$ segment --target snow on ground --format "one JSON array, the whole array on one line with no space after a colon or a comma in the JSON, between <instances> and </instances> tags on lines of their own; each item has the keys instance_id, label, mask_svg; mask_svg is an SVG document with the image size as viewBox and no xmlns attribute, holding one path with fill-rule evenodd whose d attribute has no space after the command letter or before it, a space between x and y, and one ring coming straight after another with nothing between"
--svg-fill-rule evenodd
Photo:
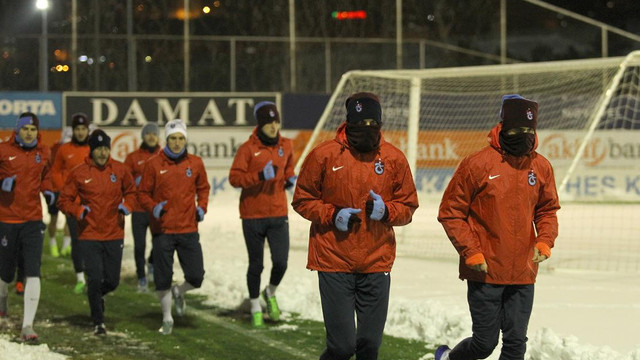
<instances>
[{"instance_id":1,"label":"snow on ground","mask_svg":"<svg viewBox=\"0 0 640 360\"><path fill-rule=\"evenodd\" d=\"M640 287L640 274L557 269L542 271L538 277L533 314L530 322L527 360L640 360ZM457 262L451 259L429 260L399 256L392 272L392 285L389 313L385 331L389 335L421 340L434 344L446 343L452 345L471 334L471 323L466 301L466 283L457 279ZM248 262L237 208L238 194L233 191L225 191L213 197L205 220L200 227L201 242L205 256L205 280L201 289L194 291L207 296L212 304L227 308L237 308L247 296L245 275ZM322 321L316 273L306 270L306 239L292 239L289 268L277 293L282 311L299 313L304 318ZM0 337L0 359L61 359L61 355L48 352L46 345L32 347L8 342L7 337ZM132 239L128 228L123 272L134 273ZM308 222L291 211L290 220L292 236L301 237L299 229L308 228ZM270 265L268 254L266 250L263 286L268 280ZM425 216L426 209L418 209L414 222ZM182 281L181 272L177 266L174 279ZM426 352L415 360L433 359ZM490 359L497 360L500 352L498 347Z\"/></svg>"}]
</instances>

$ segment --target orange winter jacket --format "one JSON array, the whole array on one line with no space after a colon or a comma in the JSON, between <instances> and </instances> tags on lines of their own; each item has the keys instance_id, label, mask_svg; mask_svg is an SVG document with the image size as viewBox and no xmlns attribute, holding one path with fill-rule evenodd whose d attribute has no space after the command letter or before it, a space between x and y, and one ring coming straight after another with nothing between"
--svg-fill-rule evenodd
<instances>
[{"instance_id":1,"label":"orange winter jacket","mask_svg":"<svg viewBox=\"0 0 640 360\"><path fill-rule=\"evenodd\" d=\"M0 221L7 223L23 223L29 221L42 221L41 199L39 193L47 190L52 191L53 187L51 181L49 169L50 150L46 145L42 145L40 134L37 135L38 143L34 148L27 150L23 148L15 141L15 132L6 142L0 143L0 182L4 179L15 175L15 188L10 192L0 191Z\"/></svg>"},{"instance_id":2,"label":"orange winter jacket","mask_svg":"<svg viewBox=\"0 0 640 360\"><path fill-rule=\"evenodd\" d=\"M84 162L73 169L69 174L58 201L58 208L67 215L72 216L78 220L78 239L83 240L119 240L124 238L124 215L118 211L118 207L122 202L131 211L135 195L135 186L129 170L124 164L110 158L102 168L98 166L87 156ZM82 219L78 219L84 206L89 206L90 212ZM80 199L79 203L75 201L76 197Z\"/></svg>"},{"instance_id":3,"label":"orange winter jacket","mask_svg":"<svg viewBox=\"0 0 640 360\"><path fill-rule=\"evenodd\" d=\"M71 170L75 167L83 163L89 155L90 149L88 144L80 145L73 142L68 142L60 146L57 151L52 165L51 174L54 187L57 191L61 191L65 184L66 179Z\"/></svg>"},{"instance_id":4,"label":"orange winter jacket","mask_svg":"<svg viewBox=\"0 0 640 360\"><path fill-rule=\"evenodd\" d=\"M177 234L197 232L196 207L201 207L206 214L210 188L203 162L200 157L188 154L176 162L168 157L162 151L147 160L138 192L138 201L142 208L150 214L150 227L153 234ZM153 208L162 201L167 201L163 208L167 212L157 220L153 215Z\"/></svg>"},{"instance_id":5,"label":"orange winter jacket","mask_svg":"<svg viewBox=\"0 0 640 360\"><path fill-rule=\"evenodd\" d=\"M124 162L125 165L129 168L133 178L135 182L137 178L142 176L143 170L146 162L150 157L158 154L161 150L161 146L156 146L152 151L142 148L140 148L128 154ZM133 211L138 212L144 212L144 209L138 204L137 198L133 206ZM139 184L136 188L136 193L139 186Z\"/></svg>"},{"instance_id":6,"label":"orange winter jacket","mask_svg":"<svg viewBox=\"0 0 640 360\"><path fill-rule=\"evenodd\" d=\"M409 166L404 155L399 149L382 139L378 150L368 153L361 153L349 147L345 132L346 123L338 128L336 139L323 142L309 153L301 168L292 204L295 211L305 218L311 221L307 269L329 272L363 273L390 272L395 259L396 244L393 226L405 225L411 222L413 213L418 208L418 200L415 186ZM335 226L333 220L335 209L347 207L362 209L361 213L357 215L363 221L347 232L341 232ZM365 205L370 196L370 189L381 196L388 210L388 217L386 221L374 221L365 216Z\"/></svg>"},{"instance_id":7,"label":"orange winter jacket","mask_svg":"<svg viewBox=\"0 0 640 360\"><path fill-rule=\"evenodd\" d=\"M295 163L293 155L292 141L281 136L278 143L273 146L266 146L258 139L255 128L253 133L246 142L239 147L235 156L229 175L229 182L233 187L242 188L240 199L240 218L247 219L278 217L287 216L288 210L287 199L284 187L287 179L295 175L293 169ZM277 166L277 171L273 180L265 181L259 179L259 174L264 168L268 161L272 161L273 166Z\"/></svg>"},{"instance_id":8,"label":"orange winter jacket","mask_svg":"<svg viewBox=\"0 0 640 360\"><path fill-rule=\"evenodd\" d=\"M536 145L530 154L518 158L502 152L498 139L502 124L498 124L489 134L489 146L463 159L456 170L445 191L440 205L438 218L460 256L460 279L493 284L534 284L539 266L532 261L536 243L541 242L552 248L558 233L558 225L556 213L560 208L552 166L546 158L535 152ZM477 254L482 254L488 266L488 273L474 271L465 265L465 261Z\"/></svg>"}]
</instances>

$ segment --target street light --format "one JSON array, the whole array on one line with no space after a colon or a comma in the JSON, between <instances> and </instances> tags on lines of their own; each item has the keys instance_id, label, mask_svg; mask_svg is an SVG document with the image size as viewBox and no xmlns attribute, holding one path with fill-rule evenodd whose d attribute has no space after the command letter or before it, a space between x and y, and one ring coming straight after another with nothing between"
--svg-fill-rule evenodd
<instances>
[{"instance_id":1,"label":"street light","mask_svg":"<svg viewBox=\"0 0 640 360\"><path fill-rule=\"evenodd\" d=\"M42 31L40 47L40 64L41 68L40 81L40 91L44 92L48 91L48 75L47 42L47 10L49 7L49 0L36 0L36 8L42 11Z\"/></svg>"}]
</instances>

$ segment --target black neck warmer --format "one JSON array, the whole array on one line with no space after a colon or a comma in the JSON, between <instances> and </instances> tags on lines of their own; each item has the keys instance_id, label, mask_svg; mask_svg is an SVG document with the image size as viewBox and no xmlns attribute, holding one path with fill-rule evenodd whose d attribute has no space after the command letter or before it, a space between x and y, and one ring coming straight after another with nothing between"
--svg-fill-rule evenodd
<instances>
[{"instance_id":1,"label":"black neck warmer","mask_svg":"<svg viewBox=\"0 0 640 360\"><path fill-rule=\"evenodd\" d=\"M533 148L535 141L535 134L528 134L524 133L508 136L510 135L505 135L502 130L499 134L499 142L502 149L506 152L512 155L517 156L522 156L528 154Z\"/></svg>"},{"instance_id":2,"label":"black neck warmer","mask_svg":"<svg viewBox=\"0 0 640 360\"><path fill-rule=\"evenodd\" d=\"M350 146L363 153L369 152L378 148L379 146L381 135L380 131L381 127L378 125L360 125L347 123L346 130L346 134L347 140Z\"/></svg>"},{"instance_id":3,"label":"black neck warmer","mask_svg":"<svg viewBox=\"0 0 640 360\"><path fill-rule=\"evenodd\" d=\"M280 134L278 133L276 137L272 138L268 137L260 128L256 133L263 145L268 146L272 146L276 145L279 141Z\"/></svg>"},{"instance_id":4,"label":"black neck warmer","mask_svg":"<svg viewBox=\"0 0 640 360\"><path fill-rule=\"evenodd\" d=\"M159 145L157 145L153 147L151 147L144 142L143 142L139 149L141 149L145 150L151 153L152 153L156 152L159 148Z\"/></svg>"}]
</instances>

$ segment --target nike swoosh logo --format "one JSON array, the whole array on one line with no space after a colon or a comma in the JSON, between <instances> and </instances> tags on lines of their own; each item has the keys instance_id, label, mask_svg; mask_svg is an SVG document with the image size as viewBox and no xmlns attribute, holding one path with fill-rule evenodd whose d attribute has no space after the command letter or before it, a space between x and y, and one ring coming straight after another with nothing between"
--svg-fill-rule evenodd
<instances>
[{"instance_id":1,"label":"nike swoosh logo","mask_svg":"<svg viewBox=\"0 0 640 360\"><path fill-rule=\"evenodd\" d=\"M490 175L489 178L489 180L492 180L500 176L501 175Z\"/></svg>"},{"instance_id":2,"label":"nike swoosh logo","mask_svg":"<svg viewBox=\"0 0 640 360\"><path fill-rule=\"evenodd\" d=\"M169 170L162 169L164 170L160 170L160 174L164 174Z\"/></svg>"},{"instance_id":3,"label":"nike swoosh logo","mask_svg":"<svg viewBox=\"0 0 640 360\"><path fill-rule=\"evenodd\" d=\"M389 275L389 272L384 272L384 275L387 276Z\"/></svg>"},{"instance_id":4,"label":"nike swoosh logo","mask_svg":"<svg viewBox=\"0 0 640 360\"><path fill-rule=\"evenodd\" d=\"M343 168L345 166L334 167L336 166L332 167L332 169L334 172Z\"/></svg>"},{"instance_id":5,"label":"nike swoosh logo","mask_svg":"<svg viewBox=\"0 0 640 360\"><path fill-rule=\"evenodd\" d=\"M139 165L143 164L145 161L146 160L140 160L136 163Z\"/></svg>"},{"instance_id":6,"label":"nike swoosh logo","mask_svg":"<svg viewBox=\"0 0 640 360\"><path fill-rule=\"evenodd\" d=\"M254 156L257 156L261 154L261 151L257 152L256 153L255 151Z\"/></svg>"},{"instance_id":7,"label":"nike swoosh logo","mask_svg":"<svg viewBox=\"0 0 640 360\"><path fill-rule=\"evenodd\" d=\"M7 159L9 159L9 161L11 161L15 159L16 158L18 157L16 156L11 156Z\"/></svg>"},{"instance_id":8,"label":"nike swoosh logo","mask_svg":"<svg viewBox=\"0 0 640 360\"><path fill-rule=\"evenodd\" d=\"M92 179L85 179L84 182L86 184L92 181Z\"/></svg>"},{"instance_id":9,"label":"nike swoosh logo","mask_svg":"<svg viewBox=\"0 0 640 360\"><path fill-rule=\"evenodd\" d=\"M67 156L67 158L71 158L75 155L73 154L71 154Z\"/></svg>"}]
</instances>

